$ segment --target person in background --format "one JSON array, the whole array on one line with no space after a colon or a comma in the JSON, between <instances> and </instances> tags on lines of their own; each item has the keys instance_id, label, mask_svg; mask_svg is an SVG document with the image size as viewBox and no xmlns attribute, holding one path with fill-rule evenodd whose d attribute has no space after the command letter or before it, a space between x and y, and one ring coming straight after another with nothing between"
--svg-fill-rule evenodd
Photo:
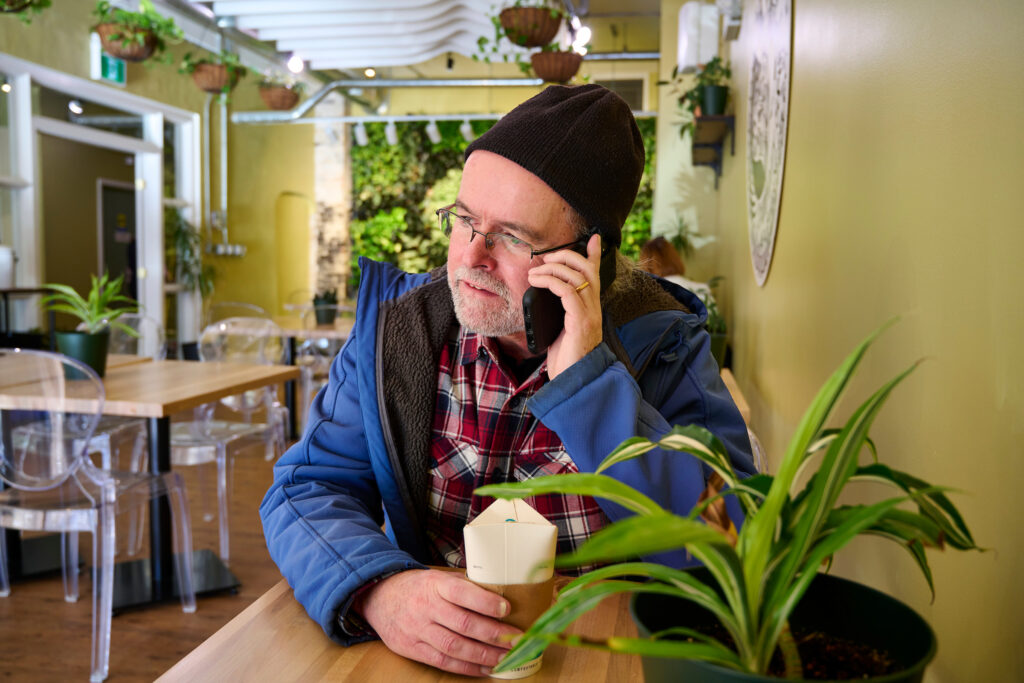
<instances>
[{"instance_id":1,"label":"person in background","mask_svg":"<svg viewBox=\"0 0 1024 683\"><path fill-rule=\"evenodd\" d=\"M714 301L713 296L709 287L706 283L699 282L685 278L685 265L676 248L662 235L649 240L641 247L640 258L638 262L639 267L653 274L676 284L698 295L703 302Z\"/></svg>"},{"instance_id":2,"label":"person in background","mask_svg":"<svg viewBox=\"0 0 1024 683\"><path fill-rule=\"evenodd\" d=\"M629 107L618 95L598 85L552 86L515 108L469 146L456 202L435 212L449 241L447 265L427 274L408 274L388 265L363 259L354 331L332 364L329 382L313 402L303 438L280 458L260 512L269 552L306 610L334 640L346 645L378 637L394 652L458 674L487 675L520 631L499 621L510 609L506 599L437 566L465 567L462 528L493 501L473 494L478 486L560 473L591 472L624 439L638 435L660 440L674 425L700 424L720 438L738 472L754 473L745 423L720 378L703 325L707 313L696 295L655 279L618 254L622 226L634 202L644 166L643 142ZM714 476L695 458L656 449L640 458L615 465L614 475L676 513L688 514L701 495L715 490ZM553 494L529 500L558 530L558 552L569 552L610 522L630 515L625 508L598 498ZM564 312L564 325L548 349L532 351L525 332L523 297L530 286L549 291ZM673 567L694 563L680 551L647 558ZM725 496L732 520L741 519L734 497Z\"/></svg>"}]
</instances>

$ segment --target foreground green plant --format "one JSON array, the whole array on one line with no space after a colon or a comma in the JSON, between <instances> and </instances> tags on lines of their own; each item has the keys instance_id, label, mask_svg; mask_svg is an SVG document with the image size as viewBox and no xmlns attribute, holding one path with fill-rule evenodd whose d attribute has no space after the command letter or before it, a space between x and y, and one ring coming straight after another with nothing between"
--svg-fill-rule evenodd
<instances>
[{"instance_id":1,"label":"foreground green plant","mask_svg":"<svg viewBox=\"0 0 1024 683\"><path fill-rule=\"evenodd\" d=\"M622 443L599 465L597 472L542 477L519 483L479 487L476 493L505 499L559 492L607 498L637 513L602 530L571 554L556 558L556 568L607 563L683 548L705 565L717 584L718 590L695 579L690 573L651 563L633 561L610 565L580 576L560 592L556 603L536 621L494 671L505 671L533 659L551 643L654 656L703 660L752 673L765 674L777 646L783 649L787 677L800 677L800 660L788 628L788 618L822 565L859 534L877 535L898 542L916 561L934 595L934 587L924 548L948 545L959 550L978 549L958 511L938 487L879 463L867 431L893 389L916 367L916 363L879 388L853 414L840 430L824 427L862 357L884 327L860 344L828 379L804 415L774 476L759 474L743 480L734 473L722 443L708 431L696 426L676 427L657 443L637 436ZM567 626L607 596L620 593L647 593L668 595L693 601L713 613L735 641L735 650L704 634L681 626L646 638L610 638L599 642L562 634ZM601 472L618 463L641 456L655 448L686 452L702 461L724 479L730 489L701 503L686 518L670 513L640 493ZM734 546L726 535L698 521L703 510L724 495L735 495L747 515ZM838 505L840 492L850 481L871 481L893 486L901 494L873 504ZM799 473L816 466L804 488L793 491ZM858 465L858 457L866 445L873 457L871 464ZM916 511L897 507L907 501L916 505ZM647 577L642 583L623 577Z\"/></svg>"},{"instance_id":2,"label":"foreground green plant","mask_svg":"<svg viewBox=\"0 0 1024 683\"><path fill-rule=\"evenodd\" d=\"M91 276L92 285L86 299L68 285L51 283L43 285L53 294L44 296L41 303L45 310L64 313L74 316L81 321L80 330L92 334L99 333L109 326L115 327L129 335L138 337L138 332L132 328L117 321L121 315L138 311L137 303L130 298L120 294L124 276L120 276L111 281L105 272L101 277Z\"/></svg>"}]
</instances>

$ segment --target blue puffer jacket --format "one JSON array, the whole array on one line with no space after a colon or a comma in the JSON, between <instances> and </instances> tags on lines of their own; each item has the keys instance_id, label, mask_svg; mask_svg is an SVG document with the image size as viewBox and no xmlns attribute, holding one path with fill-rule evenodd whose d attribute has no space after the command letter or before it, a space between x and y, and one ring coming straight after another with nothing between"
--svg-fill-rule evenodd
<instances>
[{"instance_id":1,"label":"blue puffer jacket","mask_svg":"<svg viewBox=\"0 0 1024 683\"><path fill-rule=\"evenodd\" d=\"M275 465L275 480L261 504L260 513L270 554L311 617L334 639L344 644L357 643L338 626L357 588L376 577L408 568L423 567L429 556L423 526L430 475L430 438L437 380L437 357L455 320L444 272L414 276L364 258L355 329L332 365L329 384L313 401L305 434ZM630 274L625 293L605 302L605 342L532 396L527 409L558 435L580 471L592 472L613 447L635 435L657 439L676 424L702 424L725 443L738 473L753 473L747 429L719 376L702 323L707 313L697 296L679 287L638 272ZM657 450L616 467L609 473L679 514L688 513L705 487L707 472L693 456ZM677 567L691 563L680 551L646 559ZM612 521L631 514L618 505L597 500ZM732 519L741 519L739 508L731 496L727 501Z\"/></svg>"}]
</instances>

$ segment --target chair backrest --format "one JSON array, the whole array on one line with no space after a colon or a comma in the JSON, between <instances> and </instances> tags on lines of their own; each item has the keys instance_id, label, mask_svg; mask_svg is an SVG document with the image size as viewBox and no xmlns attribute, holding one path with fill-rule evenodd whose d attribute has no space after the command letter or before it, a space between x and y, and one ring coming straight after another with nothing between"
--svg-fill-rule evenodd
<instances>
[{"instance_id":1,"label":"chair backrest","mask_svg":"<svg viewBox=\"0 0 1024 683\"><path fill-rule=\"evenodd\" d=\"M204 361L230 361L263 364L283 364L285 347L282 329L273 320L257 317L232 317L215 322L207 326L200 335L199 350L200 359Z\"/></svg>"},{"instance_id":2,"label":"chair backrest","mask_svg":"<svg viewBox=\"0 0 1024 683\"><path fill-rule=\"evenodd\" d=\"M310 289L298 289L292 291L287 295L286 300L281 306L286 314L292 314L301 313L311 307L314 294Z\"/></svg>"},{"instance_id":3,"label":"chair backrest","mask_svg":"<svg viewBox=\"0 0 1024 683\"><path fill-rule=\"evenodd\" d=\"M132 336L122 329L112 326L109 343L109 352L121 354L144 356L159 360L167 358L167 347L164 328L162 324L154 318L143 314L124 314L117 320L136 332L139 336Z\"/></svg>"},{"instance_id":4,"label":"chair backrest","mask_svg":"<svg viewBox=\"0 0 1024 683\"><path fill-rule=\"evenodd\" d=\"M262 318L242 317L233 317L216 322L203 329L199 341L199 353L201 361L222 361L261 364L280 364L284 362L285 344L282 328L271 320ZM221 400L222 404L245 415L264 404L274 393L274 389L268 387L245 392L239 396L231 396Z\"/></svg>"},{"instance_id":5,"label":"chair backrest","mask_svg":"<svg viewBox=\"0 0 1024 683\"><path fill-rule=\"evenodd\" d=\"M105 398L104 385L94 370L78 361L58 353L18 349L0 349L0 395L4 396L4 407L0 415L0 478L8 485L25 490L44 490L56 487L81 468L92 469L86 456L88 445L101 415ZM33 424L28 437L16 443L11 435L19 425Z\"/></svg>"},{"instance_id":6,"label":"chair backrest","mask_svg":"<svg viewBox=\"0 0 1024 683\"><path fill-rule=\"evenodd\" d=\"M267 311L258 305L241 302L212 302L205 311L204 316L204 326L208 326L221 320L237 317L245 317L270 319L271 317Z\"/></svg>"}]
</instances>

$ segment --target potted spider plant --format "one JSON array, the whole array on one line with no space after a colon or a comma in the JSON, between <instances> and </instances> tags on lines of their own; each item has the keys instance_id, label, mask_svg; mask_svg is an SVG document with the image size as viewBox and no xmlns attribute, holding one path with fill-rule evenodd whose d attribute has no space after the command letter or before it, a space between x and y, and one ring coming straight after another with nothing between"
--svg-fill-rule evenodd
<instances>
[{"instance_id":1,"label":"potted spider plant","mask_svg":"<svg viewBox=\"0 0 1024 683\"><path fill-rule=\"evenodd\" d=\"M165 17L157 12L150 0L139 0L139 10L135 12L113 6L108 0L98 0L93 12L98 21L91 29L99 34L104 51L115 57L133 62L141 62L156 56L160 56L160 61L169 62L169 55L163 54L168 43L180 42L184 37L183 31L177 26L172 18Z\"/></svg>"},{"instance_id":2,"label":"potted spider plant","mask_svg":"<svg viewBox=\"0 0 1024 683\"><path fill-rule=\"evenodd\" d=\"M41 13L43 9L50 7L52 3L51 0L0 0L0 13L5 13L16 14L21 21L27 25L31 23L33 16Z\"/></svg>"},{"instance_id":3,"label":"potted spider plant","mask_svg":"<svg viewBox=\"0 0 1024 683\"><path fill-rule=\"evenodd\" d=\"M220 53L201 57L189 52L185 54L179 68L179 73L190 74L197 87L206 92L226 97L235 86L239 80L247 74L247 68L241 64L238 54L223 49Z\"/></svg>"},{"instance_id":4,"label":"potted spider plant","mask_svg":"<svg viewBox=\"0 0 1024 683\"><path fill-rule=\"evenodd\" d=\"M86 297L82 297L77 291L67 285L50 283L43 286L53 292L43 297L41 304L45 310L69 314L80 321L73 331L54 331L58 350L66 355L80 360L94 369L100 377L104 377L109 343L110 326L114 326L132 336L138 336L137 331L117 320L122 314L137 312L138 306L134 300L121 294L124 276L111 280L105 272L101 277L91 276L92 285Z\"/></svg>"},{"instance_id":5,"label":"potted spider plant","mask_svg":"<svg viewBox=\"0 0 1024 683\"><path fill-rule=\"evenodd\" d=\"M260 97L269 109L276 110L289 110L295 107L301 97L305 92L306 88L305 84L297 79L294 75L277 70L271 70L264 73L258 85Z\"/></svg>"},{"instance_id":6,"label":"potted spider plant","mask_svg":"<svg viewBox=\"0 0 1024 683\"><path fill-rule=\"evenodd\" d=\"M597 532L573 553L556 558L556 567L607 564L570 582L494 670L508 671L539 654L551 643L642 655L646 680L743 681L770 681L774 657L786 680L809 680L805 673L819 663L834 664L834 658L811 656L806 633L837 647L847 639L889 659L887 674L852 672L850 677L876 681L919 681L937 646L928 625L907 606L865 586L818 572L833 555L859 534L877 535L893 540L910 553L934 592L925 547L978 549L957 509L938 487L880 463L867 431L892 391L916 367L916 363L874 392L838 430L824 427L862 358L883 327L864 340L825 383L804 415L774 476L762 473L743 480L735 475L721 441L699 426L676 427L656 443L639 437L625 441L602 462L595 473L564 474L478 488L477 494L504 498L567 493L608 498L636 513ZM701 503L686 517L668 512L647 497L601 472L657 448L685 452L701 461L729 486ZM592 640L563 634L565 627L608 595L632 593L632 609L641 637ZM847 482L869 481L895 487L897 495L875 503L839 505L838 499ZM722 511L723 495L737 496L746 516L737 536L727 517L719 529L698 521L715 505ZM686 571L633 559L684 547L704 567L697 571ZM875 458L863 466L858 460L865 447Z\"/></svg>"}]
</instances>

